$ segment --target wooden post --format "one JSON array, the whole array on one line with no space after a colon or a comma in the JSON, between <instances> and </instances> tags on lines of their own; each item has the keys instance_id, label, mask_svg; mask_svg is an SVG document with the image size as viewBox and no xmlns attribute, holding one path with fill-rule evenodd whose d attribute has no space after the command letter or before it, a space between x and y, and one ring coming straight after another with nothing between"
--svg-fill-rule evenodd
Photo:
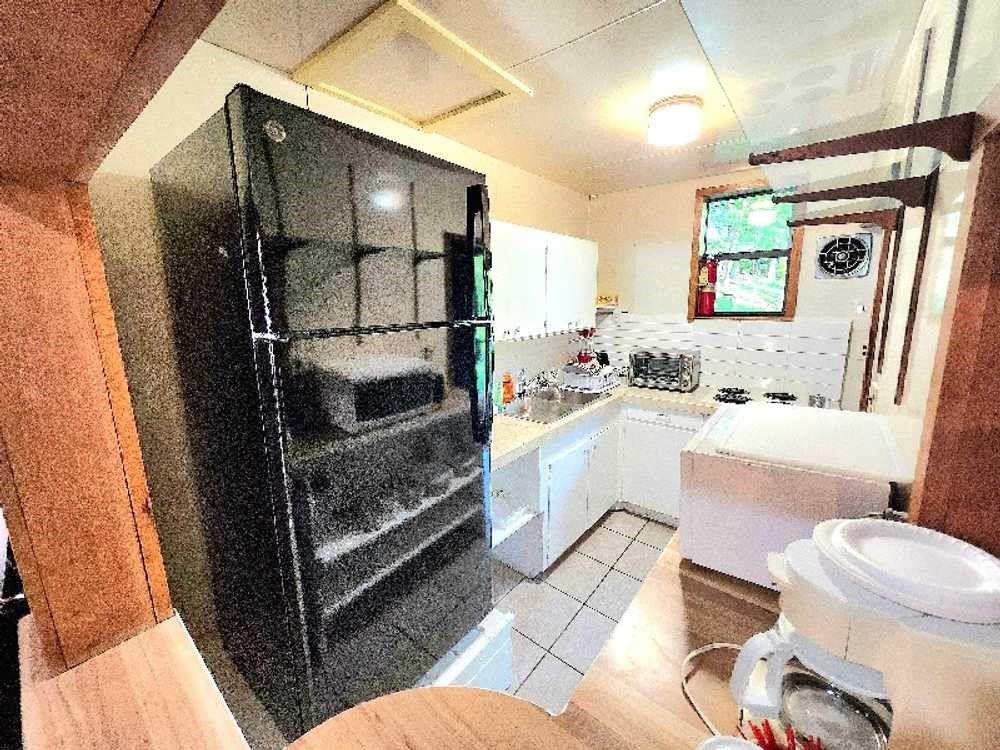
<instances>
[{"instance_id":1,"label":"wooden post","mask_svg":"<svg viewBox=\"0 0 1000 750\"><path fill-rule=\"evenodd\" d=\"M1000 391L1000 127L995 127L976 147L968 174L967 202L958 239L933 375L911 508L915 522L967 540L997 555L1000 551L1000 402L996 396Z\"/></svg>"}]
</instances>

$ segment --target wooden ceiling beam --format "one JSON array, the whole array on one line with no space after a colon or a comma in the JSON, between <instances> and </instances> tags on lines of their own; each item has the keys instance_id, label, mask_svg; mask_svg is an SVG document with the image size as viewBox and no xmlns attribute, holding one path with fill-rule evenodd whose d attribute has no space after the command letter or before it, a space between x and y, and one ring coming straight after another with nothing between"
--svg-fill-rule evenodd
<instances>
[{"instance_id":1,"label":"wooden ceiling beam","mask_svg":"<svg viewBox=\"0 0 1000 750\"><path fill-rule=\"evenodd\" d=\"M851 224L876 224L890 232L895 228L900 208L870 211L865 211L845 213L836 213L817 215L808 215L792 219L787 222L789 227L838 225Z\"/></svg>"},{"instance_id":2,"label":"wooden ceiling beam","mask_svg":"<svg viewBox=\"0 0 1000 750\"><path fill-rule=\"evenodd\" d=\"M969 160L972 149L977 117L975 111L960 114L809 144L767 152L749 154L749 164L757 166L838 156L853 155L916 147L930 147L945 153L954 160L964 162Z\"/></svg>"},{"instance_id":3,"label":"wooden ceiling beam","mask_svg":"<svg viewBox=\"0 0 1000 750\"><path fill-rule=\"evenodd\" d=\"M898 200L908 207L926 207L930 191L929 176L916 176L854 185L841 186L786 195L776 195L771 199L777 203L801 203L817 201L830 201L866 198L890 198Z\"/></svg>"}]
</instances>

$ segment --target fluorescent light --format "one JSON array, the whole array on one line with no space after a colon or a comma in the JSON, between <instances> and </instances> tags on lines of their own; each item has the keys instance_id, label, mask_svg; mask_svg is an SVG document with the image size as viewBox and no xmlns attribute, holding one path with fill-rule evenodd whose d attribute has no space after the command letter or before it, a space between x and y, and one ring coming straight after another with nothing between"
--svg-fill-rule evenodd
<instances>
[{"instance_id":1,"label":"fluorescent light","mask_svg":"<svg viewBox=\"0 0 1000 750\"><path fill-rule=\"evenodd\" d=\"M650 108L648 122L647 139L650 144L659 147L683 145L692 141L701 133L702 121L702 99L696 96L685 95L668 97L655 102Z\"/></svg>"}]
</instances>

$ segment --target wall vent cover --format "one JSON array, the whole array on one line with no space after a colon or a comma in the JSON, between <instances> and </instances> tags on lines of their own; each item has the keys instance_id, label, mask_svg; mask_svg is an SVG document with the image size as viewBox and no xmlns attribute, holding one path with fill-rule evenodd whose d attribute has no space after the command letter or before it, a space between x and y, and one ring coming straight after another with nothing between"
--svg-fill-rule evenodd
<instances>
[{"instance_id":1,"label":"wall vent cover","mask_svg":"<svg viewBox=\"0 0 1000 750\"><path fill-rule=\"evenodd\" d=\"M868 275L871 265L872 233L858 233L856 234L820 237L817 244L816 279L847 279L860 278Z\"/></svg>"}]
</instances>

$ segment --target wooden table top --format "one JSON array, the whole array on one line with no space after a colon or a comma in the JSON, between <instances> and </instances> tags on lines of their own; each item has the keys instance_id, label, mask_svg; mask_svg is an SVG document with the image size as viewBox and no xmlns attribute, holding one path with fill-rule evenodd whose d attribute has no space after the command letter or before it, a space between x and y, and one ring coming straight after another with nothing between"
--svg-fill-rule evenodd
<instances>
[{"instance_id":1,"label":"wooden table top","mask_svg":"<svg viewBox=\"0 0 1000 750\"><path fill-rule=\"evenodd\" d=\"M371 750L378 748L433 748L437 750L507 750L543 748L580 749L587 747L542 709L528 702L506 694L466 687L429 687L412 689L384 696L359 705L323 723L289 746L289 750Z\"/></svg>"}]
</instances>

